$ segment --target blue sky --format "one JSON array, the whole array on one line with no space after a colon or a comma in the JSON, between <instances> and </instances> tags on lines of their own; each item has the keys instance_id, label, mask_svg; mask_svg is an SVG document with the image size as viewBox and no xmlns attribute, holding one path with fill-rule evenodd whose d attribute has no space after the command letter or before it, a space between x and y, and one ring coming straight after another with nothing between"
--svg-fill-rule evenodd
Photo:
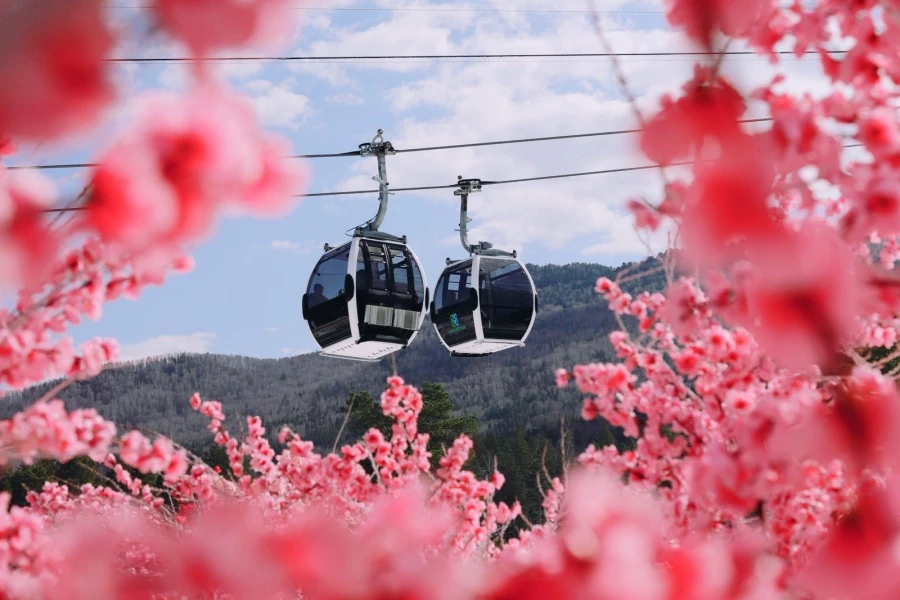
<instances>
[{"instance_id":1,"label":"blue sky","mask_svg":"<svg viewBox=\"0 0 900 600\"><path fill-rule=\"evenodd\" d=\"M289 137L296 153L342 152L355 149L382 128L397 148L622 129L636 124L605 59L517 60L469 62L385 62L362 64L255 63L222 65L217 72L253 103L267 128ZM300 313L300 297L324 243L341 244L346 230L372 217L377 207L376 196L304 199L289 216L278 220L226 219L196 252L197 270L144 293L138 302L120 301L109 305L102 321L75 329L78 341L101 334L121 341L125 359L179 351L212 352L278 358L316 349ZM602 52L581 0L483 0L475 2L416 0L338 0L327 5L333 9L392 8L400 10L296 10L297 36L281 54L335 55ZM581 261L616 264L647 254L622 207L630 197L658 195L658 178L653 171L488 188L471 199L473 238L520 251L524 260L539 264ZM396 187L452 183L458 176L503 179L641 165L635 135L390 156L387 179ZM461 256L457 235L458 199L449 191L393 195L383 231L407 235L433 284L447 256ZM688 49L687 43L667 28L658 0L605 0L597 2L614 48L621 53ZM694 68L688 59L623 59L624 68L642 106L650 109L661 94L678 88ZM311 160L309 192L372 188L377 163L371 159ZM179 65L130 64L116 73L124 96L131 97L145 90L182 88L186 76ZM18 162L45 163L87 159L108 141L116 126L127 121L127 111L118 111L92 139L56 148L24 148ZM163 39L145 34L138 44L120 49L121 56L180 56L184 51ZM739 82L759 84L774 72L764 61L737 59L728 67ZM144 28L141 8L114 8L113 18L134 31ZM816 88L818 75L791 64L789 86ZM82 175L76 172L54 172L64 191L78 190ZM112 0L113 5L142 4L135 0ZM664 240L656 239L652 249L663 250Z\"/></svg>"}]
</instances>

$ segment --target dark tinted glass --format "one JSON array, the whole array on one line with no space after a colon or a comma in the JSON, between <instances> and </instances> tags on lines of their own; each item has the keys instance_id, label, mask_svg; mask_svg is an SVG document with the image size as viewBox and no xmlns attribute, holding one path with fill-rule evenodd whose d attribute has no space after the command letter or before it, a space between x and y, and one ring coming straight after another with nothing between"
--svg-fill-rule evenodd
<instances>
[{"instance_id":1,"label":"dark tinted glass","mask_svg":"<svg viewBox=\"0 0 900 600\"><path fill-rule=\"evenodd\" d=\"M435 313L434 322L439 334L446 344L450 347L476 339L473 313L466 304L468 300L472 268L472 263L469 261L444 272L438 282L435 294Z\"/></svg>"},{"instance_id":2,"label":"dark tinted glass","mask_svg":"<svg viewBox=\"0 0 900 600\"><path fill-rule=\"evenodd\" d=\"M411 262L405 252L402 249L390 247L391 262L391 266L393 277L393 288L396 293L411 294L412 290L410 281L411 269Z\"/></svg>"},{"instance_id":3,"label":"dark tinted glass","mask_svg":"<svg viewBox=\"0 0 900 600\"><path fill-rule=\"evenodd\" d=\"M523 338L532 320L534 307L534 293L530 281L523 268L517 261L507 259L481 258L479 272L480 305L485 338L508 339L519 339Z\"/></svg>"},{"instance_id":4,"label":"dark tinted glass","mask_svg":"<svg viewBox=\"0 0 900 600\"><path fill-rule=\"evenodd\" d=\"M438 286L435 292L435 310L440 311L466 301L467 302L471 278L472 262L467 262L444 273L438 282Z\"/></svg>"},{"instance_id":5,"label":"dark tinted glass","mask_svg":"<svg viewBox=\"0 0 900 600\"><path fill-rule=\"evenodd\" d=\"M356 286L357 290L367 289L367 272L364 254L361 249L357 254L356 271Z\"/></svg>"},{"instance_id":6,"label":"dark tinted glass","mask_svg":"<svg viewBox=\"0 0 900 600\"><path fill-rule=\"evenodd\" d=\"M424 302L425 289L424 288L424 280L419 266L410 253L410 259L413 275L413 282L415 293L420 302Z\"/></svg>"},{"instance_id":7,"label":"dark tinted glass","mask_svg":"<svg viewBox=\"0 0 900 600\"><path fill-rule=\"evenodd\" d=\"M322 258L316 267L310 279L307 291L308 297L308 307L313 308L329 300L335 299L343 295L343 291L348 265L350 246L345 246L333 251Z\"/></svg>"},{"instance_id":8,"label":"dark tinted glass","mask_svg":"<svg viewBox=\"0 0 900 600\"><path fill-rule=\"evenodd\" d=\"M368 266L370 278L370 289L377 290L388 290L388 277L387 264L383 246L381 244L366 242L365 245L368 256Z\"/></svg>"},{"instance_id":9,"label":"dark tinted glass","mask_svg":"<svg viewBox=\"0 0 900 600\"><path fill-rule=\"evenodd\" d=\"M347 303L343 295L347 272L350 248L349 244L324 256L316 267L309 281L307 300L307 316L311 331L316 340L323 348L347 339L351 336L351 331Z\"/></svg>"}]
</instances>

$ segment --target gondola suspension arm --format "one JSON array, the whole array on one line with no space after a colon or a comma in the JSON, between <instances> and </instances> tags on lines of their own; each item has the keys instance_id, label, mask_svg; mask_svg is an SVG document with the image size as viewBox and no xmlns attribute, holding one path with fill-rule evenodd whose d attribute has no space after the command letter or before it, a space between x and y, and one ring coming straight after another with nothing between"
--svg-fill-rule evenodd
<instances>
[{"instance_id":1,"label":"gondola suspension arm","mask_svg":"<svg viewBox=\"0 0 900 600\"><path fill-rule=\"evenodd\" d=\"M378 176L371 178L379 184L379 206L377 214L363 226L357 228L357 233L374 233L379 231L387 212L390 192L386 166L386 156L397 154L390 141L384 141L383 130L379 129L377 134L371 143L360 144L360 156L376 156L378 163Z\"/></svg>"},{"instance_id":2,"label":"gondola suspension arm","mask_svg":"<svg viewBox=\"0 0 900 600\"><path fill-rule=\"evenodd\" d=\"M469 194L482 191L482 181L479 179L463 179L460 175L458 178L458 189L453 193L461 198L460 221L459 227L460 239L463 247L469 255L477 254L481 255L504 256L509 256L516 257L517 253L494 249L491 243L482 241L472 245L468 240L468 224L473 220L468 217L468 198Z\"/></svg>"}]
</instances>

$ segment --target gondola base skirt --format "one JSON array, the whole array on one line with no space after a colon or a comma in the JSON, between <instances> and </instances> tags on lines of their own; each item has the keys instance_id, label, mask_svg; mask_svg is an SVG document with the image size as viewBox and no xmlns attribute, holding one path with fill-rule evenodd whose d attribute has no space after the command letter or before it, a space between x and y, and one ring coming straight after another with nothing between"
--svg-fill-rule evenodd
<instances>
[{"instance_id":1,"label":"gondola base skirt","mask_svg":"<svg viewBox=\"0 0 900 600\"><path fill-rule=\"evenodd\" d=\"M482 341L476 340L451 347L452 353L463 355L483 355L495 353L505 350L524 346L523 342L513 341L507 341L486 339Z\"/></svg>"},{"instance_id":2,"label":"gondola base skirt","mask_svg":"<svg viewBox=\"0 0 900 600\"><path fill-rule=\"evenodd\" d=\"M320 356L350 360L368 362L376 362L393 353L404 348L404 346L400 344L381 342L367 342L357 343L351 339L345 342L326 348L320 352Z\"/></svg>"}]
</instances>

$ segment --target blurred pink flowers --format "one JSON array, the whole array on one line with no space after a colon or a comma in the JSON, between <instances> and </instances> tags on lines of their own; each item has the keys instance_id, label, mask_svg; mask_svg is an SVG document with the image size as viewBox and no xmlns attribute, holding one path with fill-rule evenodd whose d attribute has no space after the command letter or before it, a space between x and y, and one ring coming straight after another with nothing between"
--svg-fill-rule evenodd
<instances>
[{"instance_id":1,"label":"blurred pink flowers","mask_svg":"<svg viewBox=\"0 0 900 600\"><path fill-rule=\"evenodd\" d=\"M852 255L833 230L826 227L811 225L799 232L786 234L783 239L760 248L754 254L754 273L743 282L748 309L746 324L759 342L771 355L789 368L802 369L816 363L826 369L832 368L837 360L836 353L841 346L852 341L860 329L857 317L861 312L865 295L857 265Z\"/></svg>"},{"instance_id":2,"label":"blurred pink flowers","mask_svg":"<svg viewBox=\"0 0 900 600\"><path fill-rule=\"evenodd\" d=\"M277 44L286 38L292 30L293 17L290 0L153 0L152 5L162 25L175 37L181 40L198 56L205 56L216 50L228 48L269 46Z\"/></svg>"},{"instance_id":3,"label":"blurred pink flowers","mask_svg":"<svg viewBox=\"0 0 900 600\"><path fill-rule=\"evenodd\" d=\"M8 171L0 164L0 262L0 289L19 282L31 287L43 281L58 250L59 240L45 228L44 210L52 206L58 196L55 187L50 180L36 172L22 171Z\"/></svg>"},{"instance_id":4,"label":"blurred pink flowers","mask_svg":"<svg viewBox=\"0 0 900 600\"><path fill-rule=\"evenodd\" d=\"M196 240L206 233L221 209L281 216L294 204L293 195L300 193L304 178L302 166L288 162L285 144L260 134L251 108L211 84L201 84L185 98L162 96L148 99L142 109L138 124L102 157L95 171L86 220L105 240L123 245L131 250L143 250L155 244L178 244Z\"/></svg>"},{"instance_id":5,"label":"blurred pink flowers","mask_svg":"<svg viewBox=\"0 0 900 600\"><path fill-rule=\"evenodd\" d=\"M0 137L26 138L41 141L63 134L82 129L94 122L114 97L107 60L116 42L103 14L104 0L42 0L38 2L17 2L0 15L0 81L4 81L3 92L0 96Z\"/></svg>"},{"instance_id":6,"label":"blurred pink flowers","mask_svg":"<svg viewBox=\"0 0 900 600\"><path fill-rule=\"evenodd\" d=\"M259 416L245 418L242 437L229 433L223 404L194 395L189 400L227 460L212 469L166 438L117 430L92 410L67 411L52 394L0 423L1 464L90 457L106 479L74 489L55 481L28 492L24 507L0 493L0 597L16 598L306 597L329 600L381 598L502 600L516 598L667 600L756 600L785 597L895 598L900 594L897 553L900 515L895 498L900 396L897 390L900 286L895 267L900 258L900 132L896 117L900 24L876 1L773 4L770 0L670 0L668 18L709 53L723 47L726 35L776 61L786 40L797 54L818 53L825 75L841 85L827 95L782 93L783 76L749 93L730 81L717 59L697 68L678 96L665 96L640 137L643 153L662 167L693 159L692 177L679 180L666 168L662 202L632 201L627 205L640 229L671 231L682 246L648 271L665 279L665 293L643 290L632 276L595 283L618 326L597 362L556 370L555 385L579 389L584 419L604 418L617 443L589 449L558 473L539 473L542 519L532 523L519 503L496 500L506 478L494 468L469 472L475 442L461 434L432 466L428 435L419 429L424 396L398 376L389 377L380 404L391 430L374 429L327 455L286 427L270 433ZM18 389L63 375L70 381L94 377L119 356L116 343L100 337L75 347L66 329L101 315L106 302L129 297L193 266L184 250L205 236L220 213L233 212L278 216L289 210L307 178L284 142L262 133L250 109L199 68L186 96L150 96L127 132L101 155L84 194L86 209L57 227L43 213L57 198L54 186L37 174L0 168L0 286L26 284L13 306L0 308L0 387ZM8 87L0 97L0 156L12 154L17 139L50 141L95 121L112 97L106 60L116 42L97 0L0 1L0 73ZM154 0L150 8L159 25L202 59L222 50L278 42L290 32L290 0ZM766 107L772 121L757 131L741 120L754 107ZM843 151L851 136L864 145L875 161L854 160ZM844 57L832 52L835 34L855 40Z\"/></svg>"}]
</instances>

